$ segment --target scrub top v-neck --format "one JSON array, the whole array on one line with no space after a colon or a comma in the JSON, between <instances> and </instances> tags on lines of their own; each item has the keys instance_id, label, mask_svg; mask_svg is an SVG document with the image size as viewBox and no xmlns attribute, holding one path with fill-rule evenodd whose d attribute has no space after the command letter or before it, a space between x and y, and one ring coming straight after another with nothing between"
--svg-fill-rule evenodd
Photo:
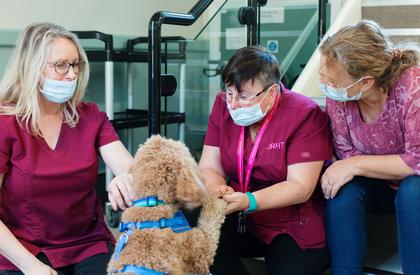
<instances>
[{"instance_id":1,"label":"scrub top v-neck","mask_svg":"<svg viewBox=\"0 0 420 275\"><path fill-rule=\"evenodd\" d=\"M0 218L24 246L35 255L41 252L45 253L54 268L64 266L75 263L94 255L108 252L107 243L114 242L114 238L106 226L100 202L95 192L98 169L98 151L100 147L119 139L116 133L104 112L100 112L97 106L92 103L80 103L77 108L80 118L79 124L72 128L63 122L56 146L52 149L43 138L33 136L19 124L14 116L0 116L0 173L5 174L0 191ZM8 260L0 255L0 269L17 269Z\"/></svg>"},{"instance_id":2,"label":"scrub top v-neck","mask_svg":"<svg viewBox=\"0 0 420 275\"><path fill-rule=\"evenodd\" d=\"M248 191L253 192L287 180L287 167L292 164L316 161L330 160L332 156L332 150L329 137L328 117L314 102L303 96L288 90L282 84L283 98L274 114L273 118L262 139L256 155L250 178ZM301 204L280 208L254 212L247 215L247 229L268 245L277 234L289 234L301 248L320 248L326 245L324 230L324 201L319 186L307 202ZM210 146L219 147L222 167L229 180L228 184L236 191L241 191L238 176L238 167L237 156L238 140L242 127L235 124L230 116L223 92L217 96L209 119L209 123L205 139L205 144ZM246 129L244 144L244 166L248 161L253 145L248 129Z\"/></svg>"}]
</instances>

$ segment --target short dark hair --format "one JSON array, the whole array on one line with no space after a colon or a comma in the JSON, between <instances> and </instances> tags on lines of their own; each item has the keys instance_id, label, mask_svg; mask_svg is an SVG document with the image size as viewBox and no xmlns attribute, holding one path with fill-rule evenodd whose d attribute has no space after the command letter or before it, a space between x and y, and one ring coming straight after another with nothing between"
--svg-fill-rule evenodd
<instances>
[{"instance_id":1,"label":"short dark hair","mask_svg":"<svg viewBox=\"0 0 420 275\"><path fill-rule=\"evenodd\" d=\"M234 85L236 89L240 94L241 88L246 82L250 81L254 82L256 80L260 81L263 86L267 86L271 84L278 83L280 80L280 65L276 57L262 46L248 46L240 49L232 56L224 69L222 77L225 85L231 86Z\"/></svg>"}]
</instances>

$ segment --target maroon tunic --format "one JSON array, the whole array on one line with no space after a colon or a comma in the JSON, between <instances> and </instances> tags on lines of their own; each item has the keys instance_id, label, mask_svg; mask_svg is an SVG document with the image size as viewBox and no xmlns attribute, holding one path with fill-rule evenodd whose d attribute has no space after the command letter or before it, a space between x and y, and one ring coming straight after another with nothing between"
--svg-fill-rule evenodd
<instances>
[{"instance_id":1,"label":"maroon tunic","mask_svg":"<svg viewBox=\"0 0 420 275\"><path fill-rule=\"evenodd\" d=\"M327 115L313 102L303 96L283 88L284 95L279 107L274 114L273 118L262 139L252 171L249 186L251 192L261 189L286 180L287 176L287 166L291 164L315 161L330 160L332 156L332 151L329 138L328 121ZM289 234L298 244L302 248L317 248L325 246L324 221L324 201L318 189L309 201L305 203L282 208L259 211L249 214L247 218L247 229L267 244L278 234ZM229 185L239 191L236 152L241 127L234 124L227 108L223 92L217 96L210 116L208 128L205 140L206 145L220 147L222 167L230 180ZM246 130L244 151L245 151L244 161L246 165L253 144L248 130Z\"/></svg>"},{"instance_id":2,"label":"maroon tunic","mask_svg":"<svg viewBox=\"0 0 420 275\"><path fill-rule=\"evenodd\" d=\"M98 149L102 146L119 139L117 135L104 112L100 112L97 106L91 103L81 103L77 108L81 119L75 128L71 128L66 124L62 124L56 147L53 151L42 138L32 136L25 130L20 127L14 116L0 115L0 173L5 174L3 183L0 189L0 218L24 246L35 255L41 252L45 253L54 268L65 266L78 262L96 254L108 252L107 242L116 242L105 224L103 211L94 189L97 178L98 168ZM18 269L0 254L0 270Z\"/></svg>"}]
</instances>

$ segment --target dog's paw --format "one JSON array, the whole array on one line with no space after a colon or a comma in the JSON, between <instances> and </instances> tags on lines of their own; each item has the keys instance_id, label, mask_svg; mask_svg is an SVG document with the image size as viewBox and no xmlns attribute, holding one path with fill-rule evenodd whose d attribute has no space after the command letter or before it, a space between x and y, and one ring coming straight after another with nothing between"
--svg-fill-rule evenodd
<instances>
[{"instance_id":1,"label":"dog's paw","mask_svg":"<svg viewBox=\"0 0 420 275\"><path fill-rule=\"evenodd\" d=\"M224 212L226 208L227 204L223 199L219 198L218 197L216 194L209 194L205 199L203 203L203 208L207 213L207 211L215 213L224 213Z\"/></svg>"},{"instance_id":2,"label":"dog's paw","mask_svg":"<svg viewBox=\"0 0 420 275\"><path fill-rule=\"evenodd\" d=\"M202 223L208 223L218 225L217 228L218 227L224 222L225 216L225 211L227 204L224 200L219 198L215 195L208 195L204 200L202 209L199 220L199 224Z\"/></svg>"}]
</instances>

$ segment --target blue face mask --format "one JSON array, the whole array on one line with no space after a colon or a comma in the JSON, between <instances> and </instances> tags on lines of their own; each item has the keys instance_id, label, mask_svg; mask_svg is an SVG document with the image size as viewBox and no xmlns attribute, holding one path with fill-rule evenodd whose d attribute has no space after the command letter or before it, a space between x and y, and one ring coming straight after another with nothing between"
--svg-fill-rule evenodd
<instances>
[{"instance_id":1,"label":"blue face mask","mask_svg":"<svg viewBox=\"0 0 420 275\"><path fill-rule=\"evenodd\" d=\"M347 87L343 88L335 88L326 84L320 83L319 86L322 91L325 95L326 96L331 99L342 102L359 100L362 96L362 92L361 91L357 94L351 97L348 96L348 89L350 88L365 78L363 77L358 80L352 84Z\"/></svg>"},{"instance_id":2,"label":"blue face mask","mask_svg":"<svg viewBox=\"0 0 420 275\"><path fill-rule=\"evenodd\" d=\"M76 79L72 81L65 81L55 80L47 78L44 79L43 89L41 89L41 92L46 99L51 102L59 103L59 104L67 102L73 95L76 89L77 83L77 79Z\"/></svg>"},{"instance_id":3,"label":"blue face mask","mask_svg":"<svg viewBox=\"0 0 420 275\"><path fill-rule=\"evenodd\" d=\"M267 112L263 112L261 108L261 104L265 98L268 93L267 91L266 93L260 102L252 106L248 107L243 107L232 110L228 102L227 107L229 111L230 115L234 121L235 124L241 126L248 126L253 124L259 121L264 118ZM269 107L267 107L268 111Z\"/></svg>"}]
</instances>

